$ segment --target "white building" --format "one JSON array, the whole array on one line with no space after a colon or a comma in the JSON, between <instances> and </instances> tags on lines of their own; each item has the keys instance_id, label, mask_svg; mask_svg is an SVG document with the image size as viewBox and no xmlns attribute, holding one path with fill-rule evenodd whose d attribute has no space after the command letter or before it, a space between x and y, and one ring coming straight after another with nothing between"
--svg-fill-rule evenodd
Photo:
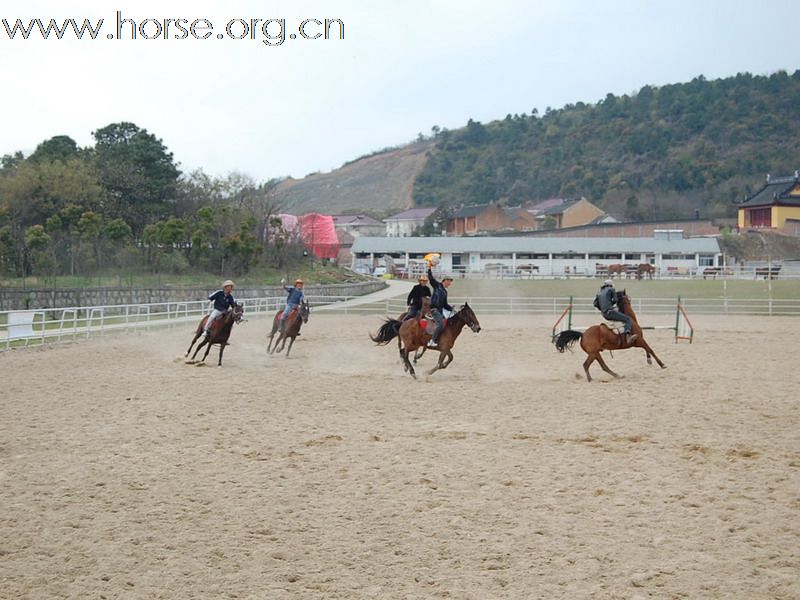
<instances>
[{"instance_id":1,"label":"white building","mask_svg":"<svg viewBox=\"0 0 800 600\"><path fill-rule=\"evenodd\" d=\"M343 231L354 237L365 236L375 236L382 235L384 230L384 224L381 222L367 215L361 214L353 215L333 215L334 226L337 231Z\"/></svg>"},{"instance_id":2,"label":"white building","mask_svg":"<svg viewBox=\"0 0 800 600\"><path fill-rule=\"evenodd\" d=\"M436 208L413 208L384 219L386 235L388 237L407 237L412 236L415 230L423 225L426 219L436 211Z\"/></svg>"},{"instance_id":3,"label":"white building","mask_svg":"<svg viewBox=\"0 0 800 600\"><path fill-rule=\"evenodd\" d=\"M488 271L514 273L534 273L547 276L573 275L594 276L606 266L614 264L638 265L644 263L654 265L661 276L691 274L708 267L721 265L721 253L717 239L712 237L683 238L679 231L657 232L655 237L476 237L438 237L432 238L410 237L360 237L353 244L353 265L362 264L373 266L384 255L391 256L397 265L413 273L424 268L423 256L430 252L441 252L441 271L457 274L484 273Z\"/></svg>"}]
</instances>

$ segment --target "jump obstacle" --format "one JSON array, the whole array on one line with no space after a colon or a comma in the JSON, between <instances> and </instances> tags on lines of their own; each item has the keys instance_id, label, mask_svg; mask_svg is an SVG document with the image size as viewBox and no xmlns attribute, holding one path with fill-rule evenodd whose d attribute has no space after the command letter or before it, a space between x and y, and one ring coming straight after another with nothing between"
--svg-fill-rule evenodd
<instances>
[{"instance_id":1,"label":"jump obstacle","mask_svg":"<svg viewBox=\"0 0 800 600\"><path fill-rule=\"evenodd\" d=\"M680 340L686 340L691 344L693 340L694 328L686 313L680 297L678 297L676 305L675 320L675 324L667 326L654 325L652 326L640 326L642 330L671 330L675 332L675 344ZM553 326L552 332L553 339L557 334L566 329L582 331L588 327L572 326L574 305L572 296L570 296L568 305L561 314Z\"/></svg>"}]
</instances>

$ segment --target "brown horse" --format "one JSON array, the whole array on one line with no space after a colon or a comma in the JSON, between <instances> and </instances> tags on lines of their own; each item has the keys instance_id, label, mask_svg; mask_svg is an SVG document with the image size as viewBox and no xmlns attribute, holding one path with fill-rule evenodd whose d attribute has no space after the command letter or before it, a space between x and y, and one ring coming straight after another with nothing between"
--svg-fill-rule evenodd
<instances>
[{"instance_id":1,"label":"brown horse","mask_svg":"<svg viewBox=\"0 0 800 600\"><path fill-rule=\"evenodd\" d=\"M607 273L608 277L613 279L614 275L619 275L621 279L626 272L626 265L622 264L612 264L607 266Z\"/></svg>"},{"instance_id":2,"label":"brown horse","mask_svg":"<svg viewBox=\"0 0 800 600\"><path fill-rule=\"evenodd\" d=\"M588 368L595 360L599 363L602 369L616 378L620 377L607 366L601 355L602 350L619 350L634 347L639 347L645 350L648 364L652 364L651 355L661 368L666 368L665 364L659 359L644 339L643 333L631 305L629 299L624 290L617 293L617 305L624 314L632 319L632 332L638 337L630 344L623 335L615 332L605 324L591 326L583 333L572 330L566 330L553 337L553 341L558 351L562 353L579 339L581 347L588 355L583 365L588 383L592 379Z\"/></svg>"},{"instance_id":3,"label":"brown horse","mask_svg":"<svg viewBox=\"0 0 800 600\"><path fill-rule=\"evenodd\" d=\"M637 279L642 280L646 275L651 281L655 272L655 266L648 263L640 263L637 268Z\"/></svg>"},{"instance_id":4,"label":"brown horse","mask_svg":"<svg viewBox=\"0 0 800 600\"><path fill-rule=\"evenodd\" d=\"M276 314L273 320L273 325L269 337L267 351L270 355L276 351L280 353L283 349L286 343L286 338L290 339L286 357L288 358L295 339L299 335L302 324L308 322L310 311L310 305L304 300L298 309L291 312L287 317L284 329L280 334L272 348L272 342L275 335L278 331L280 327L280 318L284 309L280 309Z\"/></svg>"},{"instance_id":5,"label":"brown horse","mask_svg":"<svg viewBox=\"0 0 800 600\"><path fill-rule=\"evenodd\" d=\"M203 346L207 346L204 354L202 358L199 362L203 364L213 344L219 344L220 348L218 366L222 367L222 356L229 339L233 325L242 321L244 310L243 306L237 302L234 307L213 323L208 338L204 338L196 348L191 360L186 364L195 364L195 359L199 351ZM189 347L185 356L188 357L195 343L203 334L204 328L208 315L206 315L201 321L196 330L195 335Z\"/></svg>"},{"instance_id":6,"label":"brown horse","mask_svg":"<svg viewBox=\"0 0 800 600\"><path fill-rule=\"evenodd\" d=\"M387 318L376 335L370 335L371 340L379 345L386 345L397 336L400 356L403 361L405 371L416 379L416 372L409 359L409 354L414 352L419 348L426 347L432 336L422 325L422 319L411 319L402 322L396 319ZM481 328L478 320L470 306L466 303L450 317L443 331L439 336L438 343L433 349L440 351L438 363L427 375L431 375L438 370L447 368L453 359L452 349L464 326L468 326L473 332L478 333ZM432 328L434 323L429 323L427 328Z\"/></svg>"}]
</instances>

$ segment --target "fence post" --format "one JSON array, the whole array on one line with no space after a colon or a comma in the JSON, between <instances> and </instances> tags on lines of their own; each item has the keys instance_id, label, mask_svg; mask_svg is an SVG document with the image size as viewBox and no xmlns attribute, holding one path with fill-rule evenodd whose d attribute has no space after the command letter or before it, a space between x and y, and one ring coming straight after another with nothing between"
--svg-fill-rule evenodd
<instances>
[{"instance_id":1,"label":"fence post","mask_svg":"<svg viewBox=\"0 0 800 600\"><path fill-rule=\"evenodd\" d=\"M572 329L572 324L573 302L573 297L572 294L569 298L569 303L568 324L568 329Z\"/></svg>"}]
</instances>

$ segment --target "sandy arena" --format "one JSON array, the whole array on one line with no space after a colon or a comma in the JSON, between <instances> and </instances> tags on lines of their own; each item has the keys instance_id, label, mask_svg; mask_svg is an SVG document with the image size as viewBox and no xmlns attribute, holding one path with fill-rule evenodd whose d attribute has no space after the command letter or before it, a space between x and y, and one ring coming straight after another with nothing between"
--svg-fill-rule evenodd
<instances>
[{"instance_id":1,"label":"sandy arena","mask_svg":"<svg viewBox=\"0 0 800 600\"><path fill-rule=\"evenodd\" d=\"M696 343L675 345L669 332L648 332L647 338L669 369L647 366L642 350L619 351L608 364L626 378L613 381L595 365L591 385L582 376L583 351L559 355L547 339L552 318L481 317L482 333L463 332L451 368L416 382L402 372L395 346L375 347L366 336L380 324L379 316L339 316L313 313L289 360L264 355L267 320L252 320L235 328L223 369L191 367L176 361L189 343L191 327L0 353L0 598L236 598L241 599L328 598L404 599L409 598L800 598L800 408L796 343L800 319L698 318Z\"/></svg>"}]
</instances>

